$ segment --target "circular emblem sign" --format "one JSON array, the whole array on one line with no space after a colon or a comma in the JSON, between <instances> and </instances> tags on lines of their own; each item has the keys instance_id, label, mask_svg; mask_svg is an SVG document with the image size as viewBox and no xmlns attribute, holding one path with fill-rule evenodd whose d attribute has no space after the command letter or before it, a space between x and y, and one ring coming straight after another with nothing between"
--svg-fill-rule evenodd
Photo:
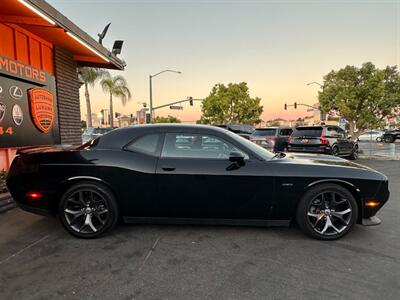
<instances>
[{"instance_id":1,"label":"circular emblem sign","mask_svg":"<svg viewBox=\"0 0 400 300\"><path fill-rule=\"evenodd\" d=\"M12 109L12 117L15 124L19 126L20 125L22 124L23 120L23 113L21 107L17 104L15 104Z\"/></svg>"},{"instance_id":2,"label":"circular emblem sign","mask_svg":"<svg viewBox=\"0 0 400 300\"><path fill-rule=\"evenodd\" d=\"M2 121L5 115L6 107L6 105L4 103L0 102L0 122Z\"/></svg>"},{"instance_id":3,"label":"circular emblem sign","mask_svg":"<svg viewBox=\"0 0 400 300\"><path fill-rule=\"evenodd\" d=\"M9 90L9 93L12 98L17 99L21 99L23 97L23 93L20 87L16 86L11 86Z\"/></svg>"},{"instance_id":4,"label":"circular emblem sign","mask_svg":"<svg viewBox=\"0 0 400 300\"><path fill-rule=\"evenodd\" d=\"M30 106L31 116L36 127L42 132L47 133L51 129L54 119L54 97L52 93L47 90L40 88L35 88L28 91L29 99Z\"/></svg>"}]
</instances>

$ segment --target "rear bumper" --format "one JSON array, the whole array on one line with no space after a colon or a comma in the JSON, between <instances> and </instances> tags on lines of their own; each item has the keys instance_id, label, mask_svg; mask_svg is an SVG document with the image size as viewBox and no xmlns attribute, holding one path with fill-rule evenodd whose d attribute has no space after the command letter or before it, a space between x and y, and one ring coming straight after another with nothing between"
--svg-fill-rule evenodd
<instances>
[{"instance_id":1,"label":"rear bumper","mask_svg":"<svg viewBox=\"0 0 400 300\"><path fill-rule=\"evenodd\" d=\"M328 146L315 146L311 147L303 146L298 146L288 145L288 152L294 152L311 153L330 154L331 154L331 148Z\"/></svg>"},{"instance_id":2,"label":"rear bumper","mask_svg":"<svg viewBox=\"0 0 400 300\"><path fill-rule=\"evenodd\" d=\"M44 216L53 217L57 216L56 215L53 211L46 209L32 206L19 203L17 203L17 206L23 210L27 211L28 212Z\"/></svg>"}]
</instances>

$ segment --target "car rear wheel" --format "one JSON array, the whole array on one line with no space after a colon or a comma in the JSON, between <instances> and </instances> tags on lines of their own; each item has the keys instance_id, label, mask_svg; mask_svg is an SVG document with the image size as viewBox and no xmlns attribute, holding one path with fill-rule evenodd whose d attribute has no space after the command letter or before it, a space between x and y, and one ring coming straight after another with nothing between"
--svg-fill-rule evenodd
<instances>
[{"instance_id":1,"label":"car rear wheel","mask_svg":"<svg viewBox=\"0 0 400 300\"><path fill-rule=\"evenodd\" d=\"M334 240L342 237L348 233L353 227L357 219L358 209L356 201L351 193L346 189L341 186L334 184L323 184L315 187L305 193L298 206L296 219L298 224L304 233L316 239L325 240Z\"/></svg>"},{"instance_id":2,"label":"car rear wheel","mask_svg":"<svg viewBox=\"0 0 400 300\"><path fill-rule=\"evenodd\" d=\"M110 190L102 184L96 183L87 182L74 185L65 192L61 199L59 206L59 217L63 225L69 233L77 237L84 238L95 238L100 237L114 228L118 220L118 209L115 198Z\"/></svg>"}]
</instances>

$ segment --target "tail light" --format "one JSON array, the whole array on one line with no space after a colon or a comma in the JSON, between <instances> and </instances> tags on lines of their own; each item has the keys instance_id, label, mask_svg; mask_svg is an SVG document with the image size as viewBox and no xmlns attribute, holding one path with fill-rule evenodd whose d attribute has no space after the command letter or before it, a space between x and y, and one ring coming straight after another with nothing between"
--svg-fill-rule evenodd
<instances>
[{"instance_id":1,"label":"tail light","mask_svg":"<svg viewBox=\"0 0 400 300\"><path fill-rule=\"evenodd\" d=\"M42 198L42 194L39 192L28 192L27 194L26 192L26 197L31 200L36 200Z\"/></svg>"},{"instance_id":2,"label":"tail light","mask_svg":"<svg viewBox=\"0 0 400 300\"><path fill-rule=\"evenodd\" d=\"M321 134L320 141L321 144L324 145L329 145L329 141L325 138L324 134Z\"/></svg>"}]
</instances>

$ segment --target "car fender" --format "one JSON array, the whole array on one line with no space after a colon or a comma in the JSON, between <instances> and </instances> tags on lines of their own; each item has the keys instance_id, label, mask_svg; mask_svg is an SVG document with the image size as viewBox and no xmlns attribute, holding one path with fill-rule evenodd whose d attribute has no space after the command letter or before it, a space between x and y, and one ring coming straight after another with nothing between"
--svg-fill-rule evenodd
<instances>
[{"instance_id":1,"label":"car fender","mask_svg":"<svg viewBox=\"0 0 400 300\"><path fill-rule=\"evenodd\" d=\"M362 208L361 191L353 184L345 180L337 179L331 178L333 179L323 179L314 181L310 183L304 188L304 192L317 185L327 183L335 183L349 189L349 190L353 195L357 203L359 212L358 213L358 218L357 222L360 223L362 219L363 210Z\"/></svg>"}]
</instances>

